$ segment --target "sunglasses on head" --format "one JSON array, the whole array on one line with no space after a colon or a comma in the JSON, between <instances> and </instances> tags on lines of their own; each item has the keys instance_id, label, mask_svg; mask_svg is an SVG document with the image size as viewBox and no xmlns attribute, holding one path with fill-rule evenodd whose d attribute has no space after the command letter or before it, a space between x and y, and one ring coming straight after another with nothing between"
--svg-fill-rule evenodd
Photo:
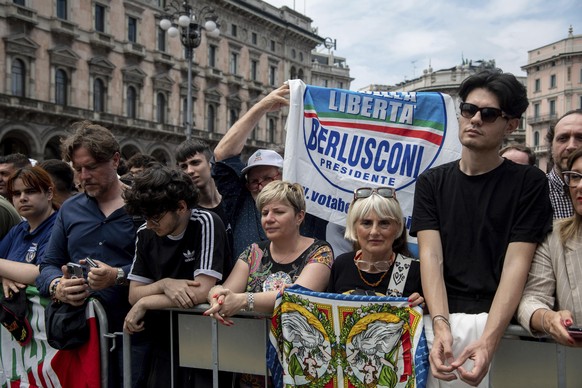
<instances>
[{"instance_id":1,"label":"sunglasses on head","mask_svg":"<svg viewBox=\"0 0 582 388\"><path fill-rule=\"evenodd\" d=\"M394 198L395 200L395 189L391 187L381 187L375 188L365 187L363 188L359 188L354 190L354 200L360 199L367 198L375 194L376 194L384 198L389 198L387 199Z\"/></svg>"},{"instance_id":2,"label":"sunglasses on head","mask_svg":"<svg viewBox=\"0 0 582 388\"><path fill-rule=\"evenodd\" d=\"M462 116L468 119L474 117L477 112L480 112L482 122L491 123L496 121L498 117L509 119L502 111L502 110L497 108L487 107L480 108L473 104L462 102L460 105L460 112Z\"/></svg>"}]
</instances>

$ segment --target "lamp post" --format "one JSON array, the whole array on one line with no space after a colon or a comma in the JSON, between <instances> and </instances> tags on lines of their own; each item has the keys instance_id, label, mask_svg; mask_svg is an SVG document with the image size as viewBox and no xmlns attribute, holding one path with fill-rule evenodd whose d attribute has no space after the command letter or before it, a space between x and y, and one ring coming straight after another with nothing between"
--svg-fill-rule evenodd
<instances>
[{"instance_id":1,"label":"lamp post","mask_svg":"<svg viewBox=\"0 0 582 388\"><path fill-rule=\"evenodd\" d=\"M220 35L219 25L216 23L218 18L215 13L213 8L209 6L204 6L197 13L190 4L190 1L185 0L181 2L173 1L165 8L166 15L159 23L160 28L167 32L170 37L175 37L180 35L180 39L185 51L185 57L188 63L187 113L186 123L186 136L187 140L191 140L192 134L192 75L193 57L194 49L200 46L202 34L202 30L206 30L207 36L216 37Z\"/></svg>"}]
</instances>

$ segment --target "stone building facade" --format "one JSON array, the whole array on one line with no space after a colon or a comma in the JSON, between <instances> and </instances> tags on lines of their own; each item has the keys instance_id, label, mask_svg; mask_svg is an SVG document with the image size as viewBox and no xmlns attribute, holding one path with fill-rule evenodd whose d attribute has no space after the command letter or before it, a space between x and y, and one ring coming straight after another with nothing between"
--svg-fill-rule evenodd
<instances>
[{"instance_id":1,"label":"stone building facade","mask_svg":"<svg viewBox=\"0 0 582 388\"><path fill-rule=\"evenodd\" d=\"M145 0L0 0L0 106L0 155L20 152L38 160L59 157L60 138L66 135L71 122L89 120L111 129L122 146L122 156L128 158L136 152L153 155L162 162L175 164L174 149L185 137L188 66L180 40L169 36L158 26L168 5L176 4L180 10L183 1ZM324 40L312 30L311 19L287 7L276 8L260 0L198 0L190 2L196 12L207 6L214 7L221 33L217 39L203 33L201 45L193 51L193 137L203 139L214 146L231 125L258 100L290 78L300 78L309 84L312 76L312 50ZM249 150L260 147L275 148L284 144L286 111L271 113L261 120L248 142Z\"/></svg>"},{"instance_id":2,"label":"stone building facade","mask_svg":"<svg viewBox=\"0 0 582 388\"><path fill-rule=\"evenodd\" d=\"M472 75L483 70L492 69L496 68L495 60L478 60L474 61L464 59L462 63L456 66L435 71L431 66L424 70L422 75L411 80L405 81L395 85L370 85L360 90L363 91L425 92L438 92L450 95L453 99L457 111L460 101L458 94L461 83L467 78ZM504 140L505 144L517 143L521 144L525 144L525 118L523 117L517 129ZM520 76L515 76L522 84L526 85L526 77Z\"/></svg>"},{"instance_id":3,"label":"stone building facade","mask_svg":"<svg viewBox=\"0 0 582 388\"><path fill-rule=\"evenodd\" d=\"M571 110L582 108L582 35L574 35L572 27L570 27L566 38L532 50L528 51L528 63L521 68L527 72L527 87L530 104L527 111L526 144L534 149L541 169L547 172L551 167L549 144L546 140L546 136L550 127L565 113Z\"/></svg>"}]
</instances>

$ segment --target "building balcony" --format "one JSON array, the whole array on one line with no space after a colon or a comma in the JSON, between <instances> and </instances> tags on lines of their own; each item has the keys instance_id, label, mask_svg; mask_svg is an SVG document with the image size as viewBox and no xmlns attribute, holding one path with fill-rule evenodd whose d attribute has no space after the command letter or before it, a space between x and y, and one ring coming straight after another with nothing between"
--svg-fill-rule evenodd
<instances>
[{"instance_id":1,"label":"building balcony","mask_svg":"<svg viewBox=\"0 0 582 388\"><path fill-rule=\"evenodd\" d=\"M228 84L240 87L243 83L243 77L239 75L235 74L230 74L227 76L227 80Z\"/></svg>"},{"instance_id":2,"label":"building balcony","mask_svg":"<svg viewBox=\"0 0 582 388\"><path fill-rule=\"evenodd\" d=\"M37 15L37 11L31 8L18 5L11 2L7 3L8 4L4 5L7 18L19 21L22 21L36 25L38 24Z\"/></svg>"},{"instance_id":3,"label":"building balcony","mask_svg":"<svg viewBox=\"0 0 582 388\"><path fill-rule=\"evenodd\" d=\"M528 124L532 125L533 124L550 123L549 122L557 120L557 115L555 114L548 114L546 115L531 116L527 118L527 120Z\"/></svg>"},{"instance_id":4,"label":"building balcony","mask_svg":"<svg viewBox=\"0 0 582 388\"><path fill-rule=\"evenodd\" d=\"M540 156L548 154L549 150L549 146L534 146L532 148L536 156Z\"/></svg>"},{"instance_id":5,"label":"building balcony","mask_svg":"<svg viewBox=\"0 0 582 388\"><path fill-rule=\"evenodd\" d=\"M217 68L213 67L208 67L207 69L206 67L205 75L207 79L209 79L222 80L223 76L223 74L221 70Z\"/></svg>"},{"instance_id":6,"label":"building balcony","mask_svg":"<svg viewBox=\"0 0 582 388\"><path fill-rule=\"evenodd\" d=\"M141 58L144 58L146 55L145 47L143 45L133 42L126 42L123 47L124 53L125 55L134 56Z\"/></svg>"},{"instance_id":7,"label":"building balcony","mask_svg":"<svg viewBox=\"0 0 582 388\"><path fill-rule=\"evenodd\" d=\"M246 80L247 87L249 90L250 91L255 92L259 94L263 92L264 90L263 84L259 81L255 80L248 80L247 82Z\"/></svg>"},{"instance_id":8,"label":"building balcony","mask_svg":"<svg viewBox=\"0 0 582 388\"><path fill-rule=\"evenodd\" d=\"M63 35L67 35L70 37L77 37L78 35L77 31L78 25L68 20L56 18L51 19L51 23L50 27L52 32L61 36Z\"/></svg>"},{"instance_id":9,"label":"building balcony","mask_svg":"<svg viewBox=\"0 0 582 388\"><path fill-rule=\"evenodd\" d=\"M332 66L315 62L313 62L311 66L311 72L317 72L322 73L327 75L331 75L348 78L350 77L350 71L349 67Z\"/></svg>"},{"instance_id":10,"label":"building balcony","mask_svg":"<svg viewBox=\"0 0 582 388\"><path fill-rule=\"evenodd\" d=\"M154 61L162 64L169 65L173 66L175 62L172 56L171 55L161 51L158 51L154 52Z\"/></svg>"},{"instance_id":11,"label":"building balcony","mask_svg":"<svg viewBox=\"0 0 582 388\"><path fill-rule=\"evenodd\" d=\"M91 45L95 46L104 47L110 49L114 48L114 37L111 35L101 32L97 31L93 31L90 37L90 41Z\"/></svg>"},{"instance_id":12,"label":"building balcony","mask_svg":"<svg viewBox=\"0 0 582 388\"><path fill-rule=\"evenodd\" d=\"M197 62L193 60L192 63L192 71L193 77L197 76L200 72L201 71L199 66ZM181 70L184 71L188 71L188 69L189 65L188 60L184 59L180 60L179 61L179 65Z\"/></svg>"}]
</instances>

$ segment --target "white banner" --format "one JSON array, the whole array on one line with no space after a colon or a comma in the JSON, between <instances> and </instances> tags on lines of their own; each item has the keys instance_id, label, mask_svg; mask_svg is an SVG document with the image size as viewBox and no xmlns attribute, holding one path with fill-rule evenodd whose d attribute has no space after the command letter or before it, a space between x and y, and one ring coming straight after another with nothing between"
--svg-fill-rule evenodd
<instances>
[{"instance_id":1,"label":"white banner","mask_svg":"<svg viewBox=\"0 0 582 388\"><path fill-rule=\"evenodd\" d=\"M353 190L360 187L390 186L397 189L397 197L403 210L406 225L409 229L412 212L415 183L418 176L427 169L460 158L461 146L458 139L458 125L453 99L445 94L433 92L403 93L397 92L359 92L306 85L300 80L290 80L290 110L286 128L287 132L284 165L284 180L301 183L306 188L307 212L339 225L344 225L348 207L353 198Z\"/></svg>"}]
</instances>

